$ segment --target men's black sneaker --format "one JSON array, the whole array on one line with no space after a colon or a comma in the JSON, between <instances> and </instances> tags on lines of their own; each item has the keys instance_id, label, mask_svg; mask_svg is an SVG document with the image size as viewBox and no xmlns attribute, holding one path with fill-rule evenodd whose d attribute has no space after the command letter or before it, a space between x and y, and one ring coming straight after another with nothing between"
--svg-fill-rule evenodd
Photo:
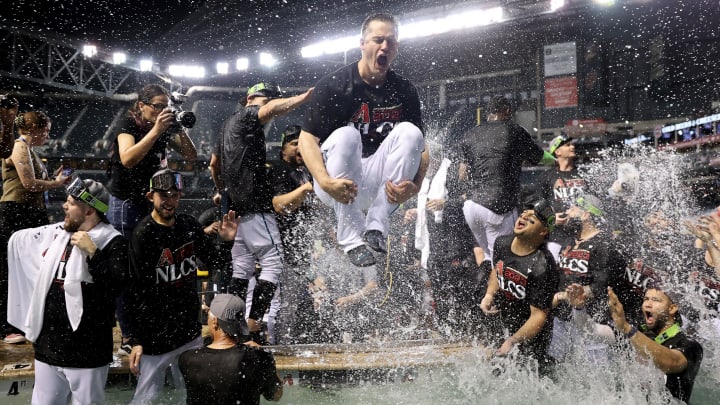
<instances>
[{"instance_id":1,"label":"men's black sneaker","mask_svg":"<svg viewBox=\"0 0 720 405\"><path fill-rule=\"evenodd\" d=\"M368 230L363 234L363 239L368 246L377 252L383 253L387 253L386 248L386 241L381 231L377 230Z\"/></svg>"},{"instance_id":2,"label":"men's black sneaker","mask_svg":"<svg viewBox=\"0 0 720 405\"><path fill-rule=\"evenodd\" d=\"M357 247L352 249L346 253L349 259L354 266L361 267L366 267L374 265L376 262L374 257L372 253L368 249L366 245L361 245Z\"/></svg>"}]
</instances>

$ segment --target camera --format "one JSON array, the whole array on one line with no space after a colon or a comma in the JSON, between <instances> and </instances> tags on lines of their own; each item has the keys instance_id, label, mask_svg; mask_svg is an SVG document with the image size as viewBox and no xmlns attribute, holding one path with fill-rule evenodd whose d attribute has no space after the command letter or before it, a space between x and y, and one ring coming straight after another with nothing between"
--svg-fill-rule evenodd
<instances>
[{"instance_id":1,"label":"camera","mask_svg":"<svg viewBox=\"0 0 720 405\"><path fill-rule=\"evenodd\" d=\"M186 128L191 128L195 125L196 121L196 117L194 113L190 111L184 111L180 105L188 98L185 95L177 92L173 92L170 98L169 97L170 102L168 106L170 110L175 116L176 123Z\"/></svg>"},{"instance_id":2,"label":"camera","mask_svg":"<svg viewBox=\"0 0 720 405\"><path fill-rule=\"evenodd\" d=\"M5 109L10 109L14 108L18 106L18 101L14 98L10 96L6 95L0 95L0 108Z\"/></svg>"}]
</instances>

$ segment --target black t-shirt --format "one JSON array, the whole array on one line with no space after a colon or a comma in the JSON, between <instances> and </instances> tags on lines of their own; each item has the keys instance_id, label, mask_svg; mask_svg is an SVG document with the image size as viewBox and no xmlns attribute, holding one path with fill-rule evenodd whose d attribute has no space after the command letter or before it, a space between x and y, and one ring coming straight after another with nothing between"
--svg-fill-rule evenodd
<instances>
[{"instance_id":1,"label":"black t-shirt","mask_svg":"<svg viewBox=\"0 0 720 405\"><path fill-rule=\"evenodd\" d=\"M64 286L66 271L65 267L73 247L69 243L56 269L56 274L46 297L42 329L34 344L35 358L47 364L60 367L89 368L100 367L112 362L113 342L112 329L115 324L115 299L127 278L127 254L128 244L124 237L116 236L102 250L98 250L92 259L88 260L88 270L93 279L93 283L83 282L81 286L83 301L83 314L77 330L73 331L68 318Z\"/></svg>"},{"instance_id":2,"label":"black t-shirt","mask_svg":"<svg viewBox=\"0 0 720 405\"><path fill-rule=\"evenodd\" d=\"M271 400L280 385L272 355L262 349L251 348L243 344L227 349L213 349L206 347L184 352L179 359L179 366L184 378L187 391L187 404L227 404L254 405L260 403L260 395L264 396L266 400Z\"/></svg>"},{"instance_id":3,"label":"black t-shirt","mask_svg":"<svg viewBox=\"0 0 720 405\"><path fill-rule=\"evenodd\" d=\"M575 198L587 190L585 179L581 177L576 167L569 171L561 171L556 164L552 169L548 171L543 183L542 189L543 197L552 203L555 212L563 212L571 206Z\"/></svg>"},{"instance_id":4,"label":"black t-shirt","mask_svg":"<svg viewBox=\"0 0 720 405\"><path fill-rule=\"evenodd\" d=\"M533 164L540 162L544 153L542 149L535 143L527 131L512 121L490 121L469 130L459 145L458 155L461 162L467 164L467 173L468 179L465 185L469 199L489 209L498 214L508 213L520 203L520 178L522 163L526 161Z\"/></svg>"},{"instance_id":5,"label":"black t-shirt","mask_svg":"<svg viewBox=\"0 0 720 405\"><path fill-rule=\"evenodd\" d=\"M322 144L334 130L344 126L353 126L361 132L363 148L362 156L367 157L374 153L393 127L400 122L411 122L424 132L417 89L406 79L392 71L388 71L385 83L379 87L373 87L364 82L360 76L357 61L340 69L322 78L315 86L309 102L309 106L302 129L319 138Z\"/></svg>"},{"instance_id":6,"label":"black t-shirt","mask_svg":"<svg viewBox=\"0 0 720 405\"><path fill-rule=\"evenodd\" d=\"M700 270L691 273L689 281L694 288L695 293L702 297L706 310L706 315L713 317L717 317L720 309L720 280L713 269L709 267L705 267Z\"/></svg>"},{"instance_id":7,"label":"black t-shirt","mask_svg":"<svg viewBox=\"0 0 720 405\"><path fill-rule=\"evenodd\" d=\"M149 214L136 227L130 242L130 257L131 285L125 301L134 329L130 334L138 339L145 354L155 355L167 353L187 343L200 336L201 326L199 319L200 303L197 292L196 273L198 258L213 270L223 269L230 258L231 242L223 242L219 246L208 236L204 233L202 227L193 216L178 213L174 226L170 227L157 224Z\"/></svg>"},{"instance_id":8,"label":"black t-shirt","mask_svg":"<svg viewBox=\"0 0 720 405\"><path fill-rule=\"evenodd\" d=\"M285 264L292 266L309 265L312 245L312 237L308 234L313 212L313 199L311 193L297 210L276 215L284 249ZM273 163L272 174L273 196L283 195L292 192L303 184L313 181L311 176L304 166L295 168L283 160Z\"/></svg>"},{"instance_id":9,"label":"black t-shirt","mask_svg":"<svg viewBox=\"0 0 720 405\"><path fill-rule=\"evenodd\" d=\"M687 403L692 393L693 385L701 364L703 356L703 348L699 343L687 337L684 333L681 332L673 337L663 342L662 345L670 349L678 350L683 353L687 361L687 367L681 373L673 374L666 374L666 383L665 385L673 396ZM644 332L649 338L654 339L655 335L651 332Z\"/></svg>"},{"instance_id":10,"label":"black t-shirt","mask_svg":"<svg viewBox=\"0 0 720 405\"><path fill-rule=\"evenodd\" d=\"M607 323L608 319L607 294L607 287L614 285L618 279L622 279L626 265L626 261L620 254L604 233L600 233L590 239L582 241L576 246L574 244L567 246L561 251L558 265L559 271L559 280L558 291L564 291L570 285L575 283L585 286L590 286L594 297L586 302L586 309L596 322ZM571 308L566 301L562 301L555 309L554 315L565 321L571 320Z\"/></svg>"},{"instance_id":11,"label":"black t-shirt","mask_svg":"<svg viewBox=\"0 0 720 405\"><path fill-rule=\"evenodd\" d=\"M110 162L110 180L108 184L108 190L115 197L125 200L129 199L138 202L146 202L146 194L149 190L149 182L153 174L159 170L165 165L167 145L172 135L167 132L158 138L145 156L132 168L125 168L120 161L118 141L116 137ZM124 133L132 135L137 144L152 128L152 124L141 127L133 116L129 114L124 117L119 126L118 135Z\"/></svg>"},{"instance_id":12,"label":"black t-shirt","mask_svg":"<svg viewBox=\"0 0 720 405\"><path fill-rule=\"evenodd\" d=\"M243 108L231 116L224 125L221 148L221 174L223 183L232 202L230 208L242 215L253 213L272 213L272 190L268 177L268 169L266 165L266 147L264 127L261 123L258 114L260 106L256 105L251 105Z\"/></svg>"},{"instance_id":13,"label":"black t-shirt","mask_svg":"<svg viewBox=\"0 0 720 405\"><path fill-rule=\"evenodd\" d=\"M628 262L621 277L613 281L612 288L617 295L624 308L629 323L633 325L639 325L645 322L641 307L644 300L645 291L652 285L662 285L663 276L662 265L649 262L639 258L635 258Z\"/></svg>"},{"instance_id":14,"label":"black t-shirt","mask_svg":"<svg viewBox=\"0 0 720 405\"><path fill-rule=\"evenodd\" d=\"M546 249L542 248L526 256L517 256L511 250L511 244L514 236L508 235L496 239L494 249L493 260L500 288L493 299L503 321L503 327L507 328L510 334L515 333L529 319L531 312L531 306L541 309L549 310L552 306L553 295L557 291L558 279L558 271L552 256ZM521 352L541 358L545 355L552 332L552 322L549 316L542 331L532 340L524 343L520 346Z\"/></svg>"}]
</instances>

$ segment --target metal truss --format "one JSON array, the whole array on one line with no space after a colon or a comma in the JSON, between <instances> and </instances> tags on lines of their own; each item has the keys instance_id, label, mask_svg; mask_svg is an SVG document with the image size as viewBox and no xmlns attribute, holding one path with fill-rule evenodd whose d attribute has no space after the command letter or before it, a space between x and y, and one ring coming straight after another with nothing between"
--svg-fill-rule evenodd
<instances>
[{"instance_id":1,"label":"metal truss","mask_svg":"<svg viewBox=\"0 0 720 405\"><path fill-rule=\"evenodd\" d=\"M124 82L137 73L135 70L107 62L97 58L87 58L74 46L60 40L28 33L0 26L0 57L0 76L33 82L65 90L84 93L102 97L111 97L116 94Z\"/></svg>"}]
</instances>

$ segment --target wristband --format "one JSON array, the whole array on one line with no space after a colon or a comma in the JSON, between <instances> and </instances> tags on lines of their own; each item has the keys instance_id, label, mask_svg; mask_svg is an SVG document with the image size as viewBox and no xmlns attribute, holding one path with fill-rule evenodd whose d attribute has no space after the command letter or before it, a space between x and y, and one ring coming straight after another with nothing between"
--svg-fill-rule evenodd
<instances>
[{"instance_id":1,"label":"wristband","mask_svg":"<svg viewBox=\"0 0 720 405\"><path fill-rule=\"evenodd\" d=\"M134 337L131 337L124 343L132 347L138 346L141 345L138 339Z\"/></svg>"},{"instance_id":2,"label":"wristband","mask_svg":"<svg viewBox=\"0 0 720 405\"><path fill-rule=\"evenodd\" d=\"M632 326L631 330L626 334L624 335L626 339L630 339L637 333L638 329L634 326Z\"/></svg>"}]
</instances>

